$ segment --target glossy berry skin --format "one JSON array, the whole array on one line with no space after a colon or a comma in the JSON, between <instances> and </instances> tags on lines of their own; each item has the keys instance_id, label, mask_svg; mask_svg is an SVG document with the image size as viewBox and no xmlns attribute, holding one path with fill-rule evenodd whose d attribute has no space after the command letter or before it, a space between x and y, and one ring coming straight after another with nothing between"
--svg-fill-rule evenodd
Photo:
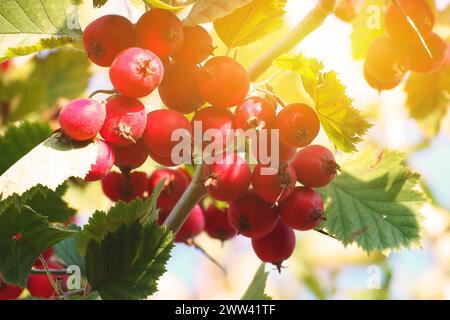
<instances>
[{"instance_id":1,"label":"glossy berry skin","mask_svg":"<svg viewBox=\"0 0 450 320\"><path fill-rule=\"evenodd\" d=\"M174 53L182 46L184 37L183 34L183 27L181 22L176 15L168 11L160 9L152 9L141 16L136 25L136 40L137 46L147 49L151 51L160 57L164 58Z\"/></svg>"},{"instance_id":2,"label":"glossy berry skin","mask_svg":"<svg viewBox=\"0 0 450 320\"><path fill-rule=\"evenodd\" d=\"M30 274L28 278L27 286L28 290L33 297L42 298L48 299L54 297L56 294L46 274ZM65 281L67 281L68 275L52 275L52 278L57 282L58 277L61 277L63 288L66 284ZM58 264L54 263L48 263L48 267L51 269L64 269L64 267ZM36 266L37 269L44 269L42 265L40 266Z\"/></svg>"},{"instance_id":3,"label":"glossy berry skin","mask_svg":"<svg viewBox=\"0 0 450 320\"><path fill-rule=\"evenodd\" d=\"M223 201L232 201L240 198L246 193L250 185L251 179L251 173L250 168L246 161L236 153L228 153L212 164L204 165L203 170L203 181L205 181L205 185L208 192L215 199Z\"/></svg>"},{"instance_id":4,"label":"glossy berry skin","mask_svg":"<svg viewBox=\"0 0 450 320\"><path fill-rule=\"evenodd\" d=\"M151 159L157 163L163 166L169 167L173 167L177 165L172 161L172 160L171 156L167 157L164 157L159 155L155 153L150 150L148 150L148 153Z\"/></svg>"},{"instance_id":5,"label":"glossy berry skin","mask_svg":"<svg viewBox=\"0 0 450 320\"><path fill-rule=\"evenodd\" d=\"M241 103L238 107L235 112L235 124L236 128L245 130L250 129L272 128L275 123L276 119L276 107L272 103L265 99L257 96L246 99L243 103Z\"/></svg>"},{"instance_id":6,"label":"glossy berry skin","mask_svg":"<svg viewBox=\"0 0 450 320\"><path fill-rule=\"evenodd\" d=\"M62 131L72 139L78 141L84 141L91 140L96 137L103 125L106 115L105 107L103 105L92 99L77 99L72 101L60 110L59 121Z\"/></svg>"},{"instance_id":7,"label":"glossy berry skin","mask_svg":"<svg viewBox=\"0 0 450 320\"><path fill-rule=\"evenodd\" d=\"M106 118L103 126L100 132L103 138L110 144L117 147L125 147L133 144L141 138L146 126L146 113L144 105L139 100L122 96L115 96L107 100L106 109Z\"/></svg>"},{"instance_id":8,"label":"glossy berry skin","mask_svg":"<svg viewBox=\"0 0 450 320\"><path fill-rule=\"evenodd\" d=\"M296 239L294 231L292 229L280 222L272 232L265 236L260 238L252 239L252 246L254 251L260 260L276 265L280 272L282 263L290 257L294 251L296 243Z\"/></svg>"},{"instance_id":9,"label":"glossy berry skin","mask_svg":"<svg viewBox=\"0 0 450 320\"><path fill-rule=\"evenodd\" d=\"M54 255L54 251L53 248L49 248L45 250L42 253L43 258L48 262L53 256ZM38 265L42 265L42 262L39 258L35 260L34 265L36 266Z\"/></svg>"},{"instance_id":10,"label":"glossy berry skin","mask_svg":"<svg viewBox=\"0 0 450 320\"><path fill-rule=\"evenodd\" d=\"M208 60L204 66L199 78L199 89L205 100L212 105L216 107L232 107L243 102L248 92L250 83L248 74L244 67L236 61L231 58L223 56L219 56Z\"/></svg>"},{"instance_id":11,"label":"glossy berry skin","mask_svg":"<svg viewBox=\"0 0 450 320\"><path fill-rule=\"evenodd\" d=\"M297 178L294 168L290 164L281 165L278 169L270 169L266 167L265 169L270 170L273 174L267 174L270 172L264 172L264 168L261 164L257 164L253 170L252 175L252 186L257 196L271 205L274 205L283 202L294 190Z\"/></svg>"},{"instance_id":12,"label":"glossy berry skin","mask_svg":"<svg viewBox=\"0 0 450 320\"><path fill-rule=\"evenodd\" d=\"M396 41L398 41L408 45L416 44L421 41L418 35L407 20L404 14L395 4L391 4L385 14L385 27L389 35ZM397 2L411 20L412 20L422 36L427 37L434 27L435 18L431 8L425 0L400 0Z\"/></svg>"},{"instance_id":13,"label":"glossy berry skin","mask_svg":"<svg viewBox=\"0 0 450 320\"><path fill-rule=\"evenodd\" d=\"M18 298L21 294L23 291L23 289L17 286L5 283L0 277L0 300L14 300Z\"/></svg>"},{"instance_id":14,"label":"glossy berry skin","mask_svg":"<svg viewBox=\"0 0 450 320\"><path fill-rule=\"evenodd\" d=\"M148 157L148 152L147 148L145 144L142 140L138 140L137 142L128 146L124 147L113 147L115 158L114 164L122 170L126 172L139 167L143 165Z\"/></svg>"},{"instance_id":15,"label":"glossy berry skin","mask_svg":"<svg viewBox=\"0 0 450 320\"><path fill-rule=\"evenodd\" d=\"M194 238L204 230L205 226L205 220L202 208L197 204L191 211L188 217L180 229L177 233L175 237L174 242L178 243L182 243ZM171 210L160 210L158 217L158 224L162 225L169 215Z\"/></svg>"},{"instance_id":16,"label":"glossy berry skin","mask_svg":"<svg viewBox=\"0 0 450 320\"><path fill-rule=\"evenodd\" d=\"M399 79L389 80L388 81L379 79L368 69L367 65L364 65L364 77L367 83L373 88L379 91L395 89L401 82L402 80L402 77L397 78Z\"/></svg>"},{"instance_id":17,"label":"glossy berry skin","mask_svg":"<svg viewBox=\"0 0 450 320\"><path fill-rule=\"evenodd\" d=\"M357 10L358 0L342 0L338 2L336 7L334 11L335 16L341 20L345 22L350 22L356 17L358 13Z\"/></svg>"},{"instance_id":18,"label":"glossy berry skin","mask_svg":"<svg viewBox=\"0 0 450 320\"><path fill-rule=\"evenodd\" d=\"M191 183L192 179L192 177L187 168L183 165L176 168L177 173L178 172L182 175L185 180L186 180L187 184Z\"/></svg>"},{"instance_id":19,"label":"glossy berry skin","mask_svg":"<svg viewBox=\"0 0 450 320\"><path fill-rule=\"evenodd\" d=\"M143 139L146 144L148 149L153 153L162 157L167 158L171 156L172 150L180 141L171 141L172 133L178 129L185 129L187 136L192 134L190 122L182 113L174 110L159 109L148 113L147 118L147 125L143 135Z\"/></svg>"},{"instance_id":20,"label":"glossy berry skin","mask_svg":"<svg viewBox=\"0 0 450 320\"><path fill-rule=\"evenodd\" d=\"M202 27L198 25L193 26L183 26L184 41L182 45L171 57L177 61L188 64L199 64L213 54L214 48L212 43L212 39L208 32Z\"/></svg>"},{"instance_id":21,"label":"glossy berry skin","mask_svg":"<svg viewBox=\"0 0 450 320\"><path fill-rule=\"evenodd\" d=\"M402 78L409 67L408 49L387 36L383 36L374 40L368 48L366 55L365 65L373 76L382 81L392 82L397 81Z\"/></svg>"},{"instance_id":22,"label":"glossy berry skin","mask_svg":"<svg viewBox=\"0 0 450 320\"><path fill-rule=\"evenodd\" d=\"M149 194L152 194L160 181L164 180L164 184L160 195L157 201L157 207L168 211L172 210L186 189L188 185L187 181L185 179L178 171L170 169L156 169L151 175L148 181L148 188Z\"/></svg>"},{"instance_id":23,"label":"glossy berry skin","mask_svg":"<svg viewBox=\"0 0 450 320\"><path fill-rule=\"evenodd\" d=\"M426 43L432 54L432 59L428 54L425 48L422 44L413 46L410 49L409 55L410 61L410 70L414 72L423 73L431 73L437 71L443 64L445 60L447 45L445 41L443 41L441 37L435 33L431 33L425 40Z\"/></svg>"},{"instance_id":24,"label":"glossy berry skin","mask_svg":"<svg viewBox=\"0 0 450 320\"><path fill-rule=\"evenodd\" d=\"M193 112L199 107L205 103L205 102L198 88L198 79L201 69L199 66L195 65L176 63L166 64L164 77L158 89L161 99L165 105L169 108L180 112L186 114Z\"/></svg>"},{"instance_id":25,"label":"glossy berry skin","mask_svg":"<svg viewBox=\"0 0 450 320\"><path fill-rule=\"evenodd\" d=\"M319 132L320 126L319 118L314 110L306 104L297 103L289 105L279 112L276 121L276 125L279 130L280 141L293 148L300 148L308 145L315 139Z\"/></svg>"},{"instance_id":26,"label":"glossy berry skin","mask_svg":"<svg viewBox=\"0 0 450 320\"><path fill-rule=\"evenodd\" d=\"M333 153L328 149L319 145L311 145L298 151L295 158L292 163L297 175L297 180L305 186L313 188L326 186L334 179L340 166L336 162Z\"/></svg>"},{"instance_id":27,"label":"glossy berry skin","mask_svg":"<svg viewBox=\"0 0 450 320\"><path fill-rule=\"evenodd\" d=\"M86 181L96 181L100 180L106 176L109 172L114 164L115 158L114 152L110 146L102 140L98 140L96 143L98 147L97 157L95 163L92 165L90 170L84 179Z\"/></svg>"},{"instance_id":28,"label":"glossy berry skin","mask_svg":"<svg viewBox=\"0 0 450 320\"><path fill-rule=\"evenodd\" d=\"M278 213L276 209L271 207L271 205L260 199L254 192L250 190L242 197L232 202L228 210L228 218L230 223L241 235L252 238L259 238L271 233L278 223L279 219Z\"/></svg>"},{"instance_id":29,"label":"glossy berry skin","mask_svg":"<svg viewBox=\"0 0 450 320\"><path fill-rule=\"evenodd\" d=\"M114 60L109 71L110 80L117 91L121 94L128 97L137 98L146 96L152 92L162 81L164 70L163 64L159 58L153 53L151 51L140 48L133 47L121 51Z\"/></svg>"},{"instance_id":30,"label":"glossy berry skin","mask_svg":"<svg viewBox=\"0 0 450 320\"><path fill-rule=\"evenodd\" d=\"M132 23L125 17L117 15L105 15L91 22L86 28L83 33L83 39L84 47L90 60L97 65L104 67L110 66L117 55L123 50L134 46L134 29Z\"/></svg>"},{"instance_id":31,"label":"glossy berry skin","mask_svg":"<svg viewBox=\"0 0 450 320\"><path fill-rule=\"evenodd\" d=\"M147 190L147 185L148 179L146 173L134 171L126 175L116 172L110 172L106 177L102 179L102 188L105 195L111 200L115 202L120 201L126 202L130 202L138 198L144 198L144 195Z\"/></svg>"},{"instance_id":32,"label":"glossy berry skin","mask_svg":"<svg viewBox=\"0 0 450 320\"><path fill-rule=\"evenodd\" d=\"M251 140L251 150L252 154L257 161L257 162L265 165L270 164L266 161L275 161L274 157L276 156L272 154L272 131L268 131L266 135L261 132L260 131L255 142L255 140ZM278 148L275 147L275 152L278 152L278 160L280 164L284 164L294 158L297 148L288 146L280 141L274 140L278 143ZM271 157L271 160L267 159Z\"/></svg>"},{"instance_id":33,"label":"glossy berry skin","mask_svg":"<svg viewBox=\"0 0 450 320\"><path fill-rule=\"evenodd\" d=\"M205 222L205 230L210 237L218 240L225 241L230 239L236 236L237 232L235 228L231 225L228 219L227 209L221 209L212 204L210 204L204 212Z\"/></svg>"},{"instance_id":34,"label":"glossy berry skin","mask_svg":"<svg viewBox=\"0 0 450 320\"><path fill-rule=\"evenodd\" d=\"M288 226L297 230L304 231L312 230L320 224L323 220L323 214L324 210L323 201L320 195L310 188L304 187L296 187L293 193L283 202L279 205L279 210L281 221Z\"/></svg>"}]
</instances>

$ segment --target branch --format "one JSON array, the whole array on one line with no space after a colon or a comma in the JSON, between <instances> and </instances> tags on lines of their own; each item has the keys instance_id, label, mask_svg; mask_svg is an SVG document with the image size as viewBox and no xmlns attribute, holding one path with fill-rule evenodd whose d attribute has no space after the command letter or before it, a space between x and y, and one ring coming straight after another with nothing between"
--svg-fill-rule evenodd
<instances>
[{"instance_id":1,"label":"branch","mask_svg":"<svg viewBox=\"0 0 450 320\"><path fill-rule=\"evenodd\" d=\"M260 57L253 65L251 65L248 71L250 76L251 81L256 81L271 65L274 59L281 55L290 51L307 36L321 25L324 21L333 11L335 6L336 0L320 0L318 3L299 24L298 23L288 35Z\"/></svg>"}]
</instances>

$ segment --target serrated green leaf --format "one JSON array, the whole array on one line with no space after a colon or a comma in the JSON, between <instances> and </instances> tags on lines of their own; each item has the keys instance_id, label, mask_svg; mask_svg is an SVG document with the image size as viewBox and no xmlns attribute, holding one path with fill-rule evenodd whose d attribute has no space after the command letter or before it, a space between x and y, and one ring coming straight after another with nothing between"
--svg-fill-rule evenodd
<instances>
[{"instance_id":1,"label":"serrated green leaf","mask_svg":"<svg viewBox=\"0 0 450 320\"><path fill-rule=\"evenodd\" d=\"M285 12L284 8L286 4L286 0L253 0L252 2L236 10L230 14L224 17L214 21L214 27L218 35L225 44L230 48L234 48L246 45L261 39L269 33L274 31L282 25Z\"/></svg>"},{"instance_id":2,"label":"serrated green leaf","mask_svg":"<svg viewBox=\"0 0 450 320\"><path fill-rule=\"evenodd\" d=\"M50 227L47 218L36 214L26 207L22 206L19 210L11 204L0 216L0 272L6 281L20 286L25 288L28 275L34 262L44 250L71 236L74 232ZM13 239L17 235L21 235L18 239Z\"/></svg>"},{"instance_id":3,"label":"serrated green leaf","mask_svg":"<svg viewBox=\"0 0 450 320\"><path fill-rule=\"evenodd\" d=\"M106 2L109 0L93 0L93 5L95 8L99 8L106 4Z\"/></svg>"},{"instance_id":4,"label":"serrated green leaf","mask_svg":"<svg viewBox=\"0 0 450 320\"><path fill-rule=\"evenodd\" d=\"M81 37L81 32L78 17L78 11L77 4L81 1L69 0L48 0L44 1L26 0L3 0L0 9L0 61L5 60L20 55L25 55L45 49L50 49L75 43L80 41Z\"/></svg>"},{"instance_id":5,"label":"serrated green leaf","mask_svg":"<svg viewBox=\"0 0 450 320\"><path fill-rule=\"evenodd\" d=\"M235 10L251 2L253 0L197 0L193 6L188 16L183 20L184 24L189 25L194 25L212 22L225 16L231 13Z\"/></svg>"},{"instance_id":6,"label":"serrated green leaf","mask_svg":"<svg viewBox=\"0 0 450 320\"><path fill-rule=\"evenodd\" d=\"M56 244L54 248L55 255L59 258L64 262L66 266L74 265L80 267L81 275L84 276L86 275L86 271L85 264L86 266L85 258L79 254L78 249L79 233L76 234ZM81 231L81 228L75 225L71 225L68 230L75 230L79 232Z\"/></svg>"},{"instance_id":7,"label":"serrated green leaf","mask_svg":"<svg viewBox=\"0 0 450 320\"><path fill-rule=\"evenodd\" d=\"M322 226L345 245L355 243L364 250L368 252L377 251L390 251L418 244L420 237L420 227L419 223L420 215L418 211L424 202L424 196L416 189L419 178L418 174L414 173L406 166L404 156L396 152L386 151L380 152L373 146L351 156L341 165L342 171L328 186L317 190L322 196L326 204L326 210L325 215L327 219Z\"/></svg>"},{"instance_id":8,"label":"serrated green leaf","mask_svg":"<svg viewBox=\"0 0 450 320\"><path fill-rule=\"evenodd\" d=\"M253 279L242 298L242 300L271 300L272 298L265 293L265 290L268 274L269 273L264 271L265 264L263 262L256 272Z\"/></svg>"}]
</instances>

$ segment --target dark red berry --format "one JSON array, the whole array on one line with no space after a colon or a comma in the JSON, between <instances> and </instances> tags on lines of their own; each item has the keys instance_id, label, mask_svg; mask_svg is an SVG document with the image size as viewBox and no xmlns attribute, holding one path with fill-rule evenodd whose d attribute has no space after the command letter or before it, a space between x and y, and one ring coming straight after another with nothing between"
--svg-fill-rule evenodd
<instances>
[{"instance_id":1,"label":"dark red berry","mask_svg":"<svg viewBox=\"0 0 450 320\"><path fill-rule=\"evenodd\" d=\"M33 297L42 298L48 299L54 297L56 294L50 281L46 274L30 274L28 278L27 286L28 290ZM56 283L59 277L61 277L63 286L65 286L65 281L67 281L68 277L67 275L57 275L55 273L52 277ZM54 263L48 263L48 268L57 270L65 268L62 265ZM41 265L42 266L36 266L37 269L43 270L45 268Z\"/></svg>"},{"instance_id":2,"label":"dark red berry","mask_svg":"<svg viewBox=\"0 0 450 320\"><path fill-rule=\"evenodd\" d=\"M254 129L271 128L275 124L276 118L276 107L272 103L265 99L260 97L253 97L246 99L243 103L239 105L235 112L235 124L237 128L245 130L250 129Z\"/></svg>"},{"instance_id":3,"label":"dark red berry","mask_svg":"<svg viewBox=\"0 0 450 320\"><path fill-rule=\"evenodd\" d=\"M14 300L18 298L21 294L23 291L23 289L17 286L5 283L0 276L0 300Z\"/></svg>"},{"instance_id":4,"label":"dark red berry","mask_svg":"<svg viewBox=\"0 0 450 320\"><path fill-rule=\"evenodd\" d=\"M130 202L137 198L144 198L144 195L147 190L147 186L148 180L147 175L143 172L132 172L125 175L120 173L114 172L110 172L106 177L102 179L102 188L105 195L110 199L115 202L120 201L126 202Z\"/></svg>"},{"instance_id":5,"label":"dark red berry","mask_svg":"<svg viewBox=\"0 0 450 320\"><path fill-rule=\"evenodd\" d=\"M163 157L155 153L150 150L148 150L148 153L151 159L157 163L163 166L170 167L176 166L176 165L172 160L171 156L167 157Z\"/></svg>"},{"instance_id":6,"label":"dark red berry","mask_svg":"<svg viewBox=\"0 0 450 320\"><path fill-rule=\"evenodd\" d=\"M115 158L114 152L110 146L102 140L98 140L96 143L98 147L96 162L92 165L90 170L84 179L86 181L95 181L100 180L106 176L109 172L114 164Z\"/></svg>"},{"instance_id":7,"label":"dark red berry","mask_svg":"<svg viewBox=\"0 0 450 320\"><path fill-rule=\"evenodd\" d=\"M185 179L178 171L170 169L156 169L151 175L148 182L148 188L149 194L152 194L159 182L164 181L163 188L159 197L158 198L157 203L157 207L168 211L172 210L186 189L188 185Z\"/></svg>"},{"instance_id":8,"label":"dark red berry","mask_svg":"<svg viewBox=\"0 0 450 320\"><path fill-rule=\"evenodd\" d=\"M208 32L202 27L198 25L194 26L183 26L184 40L182 45L172 56L175 60L183 63L194 64L199 64L210 56L211 56L214 50L212 43L212 39Z\"/></svg>"},{"instance_id":9,"label":"dark red berry","mask_svg":"<svg viewBox=\"0 0 450 320\"><path fill-rule=\"evenodd\" d=\"M194 238L204 230L205 224L205 220L202 208L197 204L191 211L188 217L176 235L174 241L178 243L186 242L186 241ZM169 215L171 210L160 210L158 217L158 224L162 225Z\"/></svg>"},{"instance_id":10,"label":"dark red berry","mask_svg":"<svg viewBox=\"0 0 450 320\"><path fill-rule=\"evenodd\" d=\"M148 157L148 150L145 144L142 140L138 140L137 142L131 145L124 147L113 147L114 154L115 156L115 160L114 164L118 167L125 172L139 167L143 165Z\"/></svg>"},{"instance_id":11,"label":"dark red berry","mask_svg":"<svg viewBox=\"0 0 450 320\"><path fill-rule=\"evenodd\" d=\"M223 241L233 238L237 234L237 230L231 225L228 219L227 209L221 209L217 207L213 204L210 204L204 212L205 222L205 230L210 237L216 239Z\"/></svg>"},{"instance_id":12,"label":"dark red berry","mask_svg":"<svg viewBox=\"0 0 450 320\"><path fill-rule=\"evenodd\" d=\"M263 131L259 131L255 142L254 138L251 142L251 150L252 154L257 161L257 162L265 165L274 164L268 162L274 162L276 157L278 159L279 164L283 164L293 159L296 153L297 149L286 145L280 141L277 141L273 135L271 129L265 133ZM272 152L272 139L275 139L274 150L275 153L273 153ZM277 152L278 156L275 155Z\"/></svg>"}]
</instances>

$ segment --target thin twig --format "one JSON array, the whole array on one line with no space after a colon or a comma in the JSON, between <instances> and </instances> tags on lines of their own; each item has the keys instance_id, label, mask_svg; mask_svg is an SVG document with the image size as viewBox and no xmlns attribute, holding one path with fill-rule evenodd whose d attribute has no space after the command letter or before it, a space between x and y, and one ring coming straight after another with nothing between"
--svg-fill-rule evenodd
<instances>
[{"instance_id":1,"label":"thin twig","mask_svg":"<svg viewBox=\"0 0 450 320\"><path fill-rule=\"evenodd\" d=\"M60 294L57 283L54 280L47 263L45 259L42 254L39 257L40 260L47 276L53 288L53 289L57 296L61 295Z\"/></svg>"},{"instance_id":2,"label":"thin twig","mask_svg":"<svg viewBox=\"0 0 450 320\"><path fill-rule=\"evenodd\" d=\"M188 243L188 244L192 244L196 250L200 251L203 255L215 265L219 268L220 268L223 273L226 274L227 274L227 272L225 268L214 258L208 253L207 253L205 249L198 244L195 240L191 239Z\"/></svg>"},{"instance_id":3,"label":"thin twig","mask_svg":"<svg viewBox=\"0 0 450 320\"><path fill-rule=\"evenodd\" d=\"M92 98L96 95L101 93L105 94L109 94L114 95L112 94L117 94L117 91L114 89L106 90L108 89L100 89L102 90L97 90L93 92L87 97Z\"/></svg>"},{"instance_id":4,"label":"thin twig","mask_svg":"<svg viewBox=\"0 0 450 320\"><path fill-rule=\"evenodd\" d=\"M315 229L313 230L329 237L333 238L334 239L338 239L332 235L331 235L325 231L320 229Z\"/></svg>"}]
</instances>

